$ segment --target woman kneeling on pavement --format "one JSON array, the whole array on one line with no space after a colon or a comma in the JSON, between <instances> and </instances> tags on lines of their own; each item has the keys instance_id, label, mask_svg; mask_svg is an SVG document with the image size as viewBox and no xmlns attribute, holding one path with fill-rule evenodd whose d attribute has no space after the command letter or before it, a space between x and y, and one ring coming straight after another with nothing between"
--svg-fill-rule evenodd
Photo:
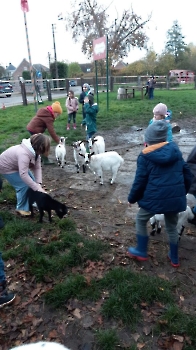
<instances>
[{"instance_id":1,"label":"woman kneeling on pavement","mask_svg":"<svg viewBox=\"0 0 196 350\"><path fill-rule=\"evenodd\" d=\"M32 135L29 139L23 139L21 144L13 146L4 151L0 156L0 174L15 188L17 201L16 212L22 216L28 216L32 214L29 210L29 204L27 196L27 191L29 187L35 191L46 192L42 187L42 179L41 156L43 155L47 157L49 153L50 149L51 141L50 137L40 133Z\"/></svg>"}]
</instances>

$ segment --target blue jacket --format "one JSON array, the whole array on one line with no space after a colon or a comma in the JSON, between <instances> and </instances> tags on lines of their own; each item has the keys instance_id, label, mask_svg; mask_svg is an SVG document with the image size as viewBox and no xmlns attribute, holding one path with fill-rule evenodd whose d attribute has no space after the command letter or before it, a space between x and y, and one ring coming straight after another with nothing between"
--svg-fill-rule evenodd
<instances>
[{"instance_id":1,"label":"blue jacket","mask_svg":"<svg viewBox=\"0 0 196 350\"><path fill-rule=\"evenodd\" d=\"M173 212L177 213L186 210L186 195L188 192L192 180L192 176L189 167L182 157L182 154L177 145L173 142L163 142L145 148L138 157L137 162L137 168L134 181L128 197L128 202L133 203L137 202L140 207L153 214Z\"/></svg>"},{"instance_id":2,"label":"blue jacket","mask_svg":"<svg viewBox=\"0 0 196 350\"><path fill-rule=\"evenodd\" d=\"M166 141L171 142L173 139L172 129L171 125L167 120L166 122L168 125L167 137ZM153 123L153 122L157 122L152 120L154 119L151 119L149 123L149 125Z\"/></svg>"},{"instance_id":3,"label":"blue jacket","mask_svg":"<svg viewBox=\"0 0 196 350\"><path fill-rule=\"evenodd\" d=\"M89 103L85 103L84 105L85 119L83 119L82 124L87 126L87 134L93 132L97 132L96 123L96 116L98 112L98 107L97 103L93 104L92 107Z\"/></svg>"}]
</instances>

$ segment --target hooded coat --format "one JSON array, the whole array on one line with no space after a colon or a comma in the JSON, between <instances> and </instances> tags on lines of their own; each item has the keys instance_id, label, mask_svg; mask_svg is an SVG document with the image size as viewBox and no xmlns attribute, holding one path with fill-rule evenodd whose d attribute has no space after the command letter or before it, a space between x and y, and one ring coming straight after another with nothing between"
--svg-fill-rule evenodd
<instances>
[{"instance_id":1,"label":"hooded coat","mask_svg":"<svg viewBox=\"0 0 196 350\"><path fill-rule=\"evenodd\" d=\"M21 178L24 182L27 185L35 191L38 191L40 188L40 183L42 183L41 157L39 155L37 158L35 152L30 142L30 139L23 139L21 144L10 147L2 153L0 155L0 174L10 174L18 172ZM35 181L30 177L28 172L30 168L32 170L35 178Z\"/></svg>"},{"instance_id":2,"label":"hooded coat","mask_svg":"<svg viewBox=\"0 0 196 350\"><path fill-rule=\"evenodd\" d=\"M192 177L189 167L182 157L182 154L177 145L173 142L160 142L162 143L151 145L143 150L138 157L136 175L128 197L128 203L134 203L138 202L138 205L145 210L153 214L173 212L177 213L186 210L186 195L191 185Z\"/></svg>"},{"instance_id":3,"label":"hooded coat","mask_svg":"<svg viewBox=\"0 0 196 350\"><path fill-rule=\"evenodd\" d=\"M85 119L83 119L82 124L87 126L87 134L92 132L96 133L97 132L96 121L96 116L98 112L98 107L97 103L90 105L89 103L85 103L84 105Z\"/></svg>"},{"instance_id":4,"label":"hooded coat","mask_svg":"<svg viewBox=\"0 0 196 350\"><path fill-rule=\"evenodd\" d=\"M47 106L38 110L37 114L34 116L28 124L27 126L27 130L33 134L42 133L44 133L46 129L47 129L49 133L53 140L57 143L59 143L59 138L56 133L54 129L54 125L55 118L54 113L51 106Z\"/></svg>"}]
</instances>

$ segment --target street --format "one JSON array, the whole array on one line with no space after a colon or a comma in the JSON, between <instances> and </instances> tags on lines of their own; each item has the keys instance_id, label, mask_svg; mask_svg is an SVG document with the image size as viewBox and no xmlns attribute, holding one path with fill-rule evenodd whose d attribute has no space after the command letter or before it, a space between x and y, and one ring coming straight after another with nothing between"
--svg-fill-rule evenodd
<instances>
[{"instance_id":1,"label":"street","mask_svg":"<svg viewBox=\"0 0 196 350\"><path fill-rule=\"evenodd\" d=\"M22 99L22 95L18 93L13 93L11 97L1 97L0 100L0 108L3 108L3 104L6 107L16 106L18 105L22 105L23 103ZM52 99L53 101L58 99L59 98L65 98L66 100L67 94L65 90L61 90L59 91L52 91ZM78 97L82 90L80 85L75 87L70 87L70 90L74 91L76 97L77 96ZM27 102L30 103L34 103L34 99L33 95L28 95L27 98ZM49 100L48 99L48 97L45 92L44 92L42 96L42 100L45 101Z\"/></svg>"}]
</instances>

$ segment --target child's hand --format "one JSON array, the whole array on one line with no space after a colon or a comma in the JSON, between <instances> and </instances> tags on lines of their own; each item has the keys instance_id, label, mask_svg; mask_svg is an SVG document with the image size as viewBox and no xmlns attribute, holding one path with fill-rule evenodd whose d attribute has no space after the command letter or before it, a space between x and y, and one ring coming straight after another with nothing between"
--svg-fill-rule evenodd
<instances>
[{"instance_id":1,"label":"child's hand","mask_svg":"<svg viewBox=\"0 0 196 350\"><path fill-rule=\"evenodd\" d=\"M84 99L84 103L88 103L89 101L89 99L87 95Z\"/></svg>"}]
</instances>

